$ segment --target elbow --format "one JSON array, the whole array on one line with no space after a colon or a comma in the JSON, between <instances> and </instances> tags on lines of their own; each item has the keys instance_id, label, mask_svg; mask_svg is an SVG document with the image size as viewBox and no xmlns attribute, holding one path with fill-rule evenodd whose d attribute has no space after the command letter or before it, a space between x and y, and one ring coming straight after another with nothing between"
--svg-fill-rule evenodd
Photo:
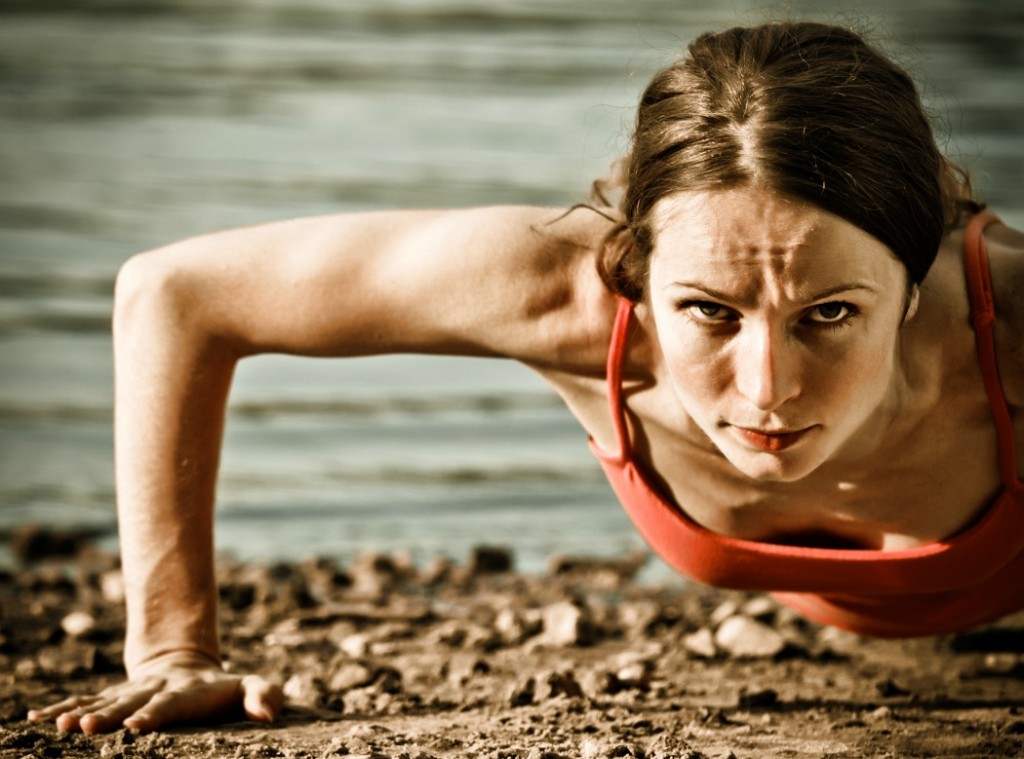
<instances>
[{"instance_id":1,"label":"elbow","mask_svg":"<svg viewBox=\"0 0 1024 759\"><path fill-rule=\"evenodd\" d=\"M178 299L175 273L172 267L164 261L157 251L133 255L120 267L115 280L113 314L113 329L115 340L127 333L152 324L157 317L162 320L173 318L174 314L181 311L175 305Z\"/></svg>"}]
</instances>

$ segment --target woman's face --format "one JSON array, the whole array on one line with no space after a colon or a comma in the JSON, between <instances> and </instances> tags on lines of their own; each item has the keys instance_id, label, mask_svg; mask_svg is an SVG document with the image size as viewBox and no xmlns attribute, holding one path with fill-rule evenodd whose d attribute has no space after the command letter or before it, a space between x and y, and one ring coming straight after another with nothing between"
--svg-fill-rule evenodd
<instances>
[{"instance_id":1,"label":"woman's face","mask_svg":"<svg viewBox=\"0 0 1024 759\"><path fill-rule=\"evenodd\" d=\"M670 384L686 412L732 464L745 475L760 480L790 481L799 479L856 444L882 416L876 415L899 390L895 371L899 329L906 310L906 277L903 267L884 244L848 222L809 203L747 189L681 194L667 197L655 207L649 289L650 305Z\"/></svg>"}]
</instances>

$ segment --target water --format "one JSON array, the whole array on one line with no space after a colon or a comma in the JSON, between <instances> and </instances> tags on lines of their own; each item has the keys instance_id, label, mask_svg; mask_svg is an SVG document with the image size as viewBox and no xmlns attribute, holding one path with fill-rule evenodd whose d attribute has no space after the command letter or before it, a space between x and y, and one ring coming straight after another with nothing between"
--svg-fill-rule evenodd
<instances>
[{"instance_id":1,"label":"water","mask_svg":"<svg viewBox=\"0 0 1024 759\"><path fill-rule=\"evenodd\" d=\"M1009 222L1024 226L1024 11L1018 2L859 2L823 16L816 4L701 3L672 0L616 1L328 0L165 0L157 2L0 2L0 530L28 521L102 527L115 542L111 441L110 295L116 267L133 252L213 229L304 215L381 208L526 203L564 205L577 202L622 148L638 90L683 42L706 29L802 14L866 26L919 74L931 108L948 114L940 128L950 151L972 170L982 194ZM586 448L584 434L539 379L520 366L493 361L402 356L344 361L307 360L273 356L243 361L233 393L219 493L217 545L244 557L298 558L315 552L345 558L364 548L405 548L421 559L440 552L461 558L475 542L501 543L515 548L521 566L536 570L551 551L612 555L640 546Z\"/></svg>"}]
</instances>

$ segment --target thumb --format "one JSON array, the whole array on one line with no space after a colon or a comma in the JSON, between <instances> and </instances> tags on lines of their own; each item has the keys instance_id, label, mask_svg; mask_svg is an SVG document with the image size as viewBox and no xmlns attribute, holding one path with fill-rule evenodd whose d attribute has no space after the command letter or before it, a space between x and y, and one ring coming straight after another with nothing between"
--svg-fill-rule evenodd
<instances>
[{"instance_id":1,"label":"thumb","mask_svg":"<svg viewBox=\"0 0 1024 759\"><path fill-rule=\"evenodd\" d=\"M249 675L242 678L241 684L243 695L243 707L247 717L253 720L263 722L272 722L279 715L284 703L284 696L280 687L256 675Z\"/></svg>"}]
</instances>

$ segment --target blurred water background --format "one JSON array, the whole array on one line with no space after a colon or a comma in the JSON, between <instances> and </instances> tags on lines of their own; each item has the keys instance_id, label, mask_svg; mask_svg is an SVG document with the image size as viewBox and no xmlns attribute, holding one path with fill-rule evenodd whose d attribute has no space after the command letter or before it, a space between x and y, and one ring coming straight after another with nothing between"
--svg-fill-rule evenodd
<instances>
[{"instance_id":1,"label":"blurred water background","mask_svg":"<svg viewBox=\"0 0 1024 759\"><path fill-rule=\"evenodd\" d=\"M117 268L131 253L204 231L295 216L367 209L519 203L566 205L580 200L625 144L637 94L653 72L700 31L797 15L855 24L916 71L948 149L972 171L982 195L1008 221L1024 226L1024 6L1016 0L861 0L837 12L835 4L613 0L0 0L0 531L31 521L98 528L112 547L116 540L112 456L111 290ZM612 556L640 546L588 452L582 431L541 382L523 367L494 361L403 356L336 362L273 356L243 361L232 396L217 515L218 546L246 558L297 558L316 553L347 559L362 549L407 549L421 560L441 552L460 559L477 542L511 546L522 569L537 570L551 552Z\"/></svg>"}]
</instances>

